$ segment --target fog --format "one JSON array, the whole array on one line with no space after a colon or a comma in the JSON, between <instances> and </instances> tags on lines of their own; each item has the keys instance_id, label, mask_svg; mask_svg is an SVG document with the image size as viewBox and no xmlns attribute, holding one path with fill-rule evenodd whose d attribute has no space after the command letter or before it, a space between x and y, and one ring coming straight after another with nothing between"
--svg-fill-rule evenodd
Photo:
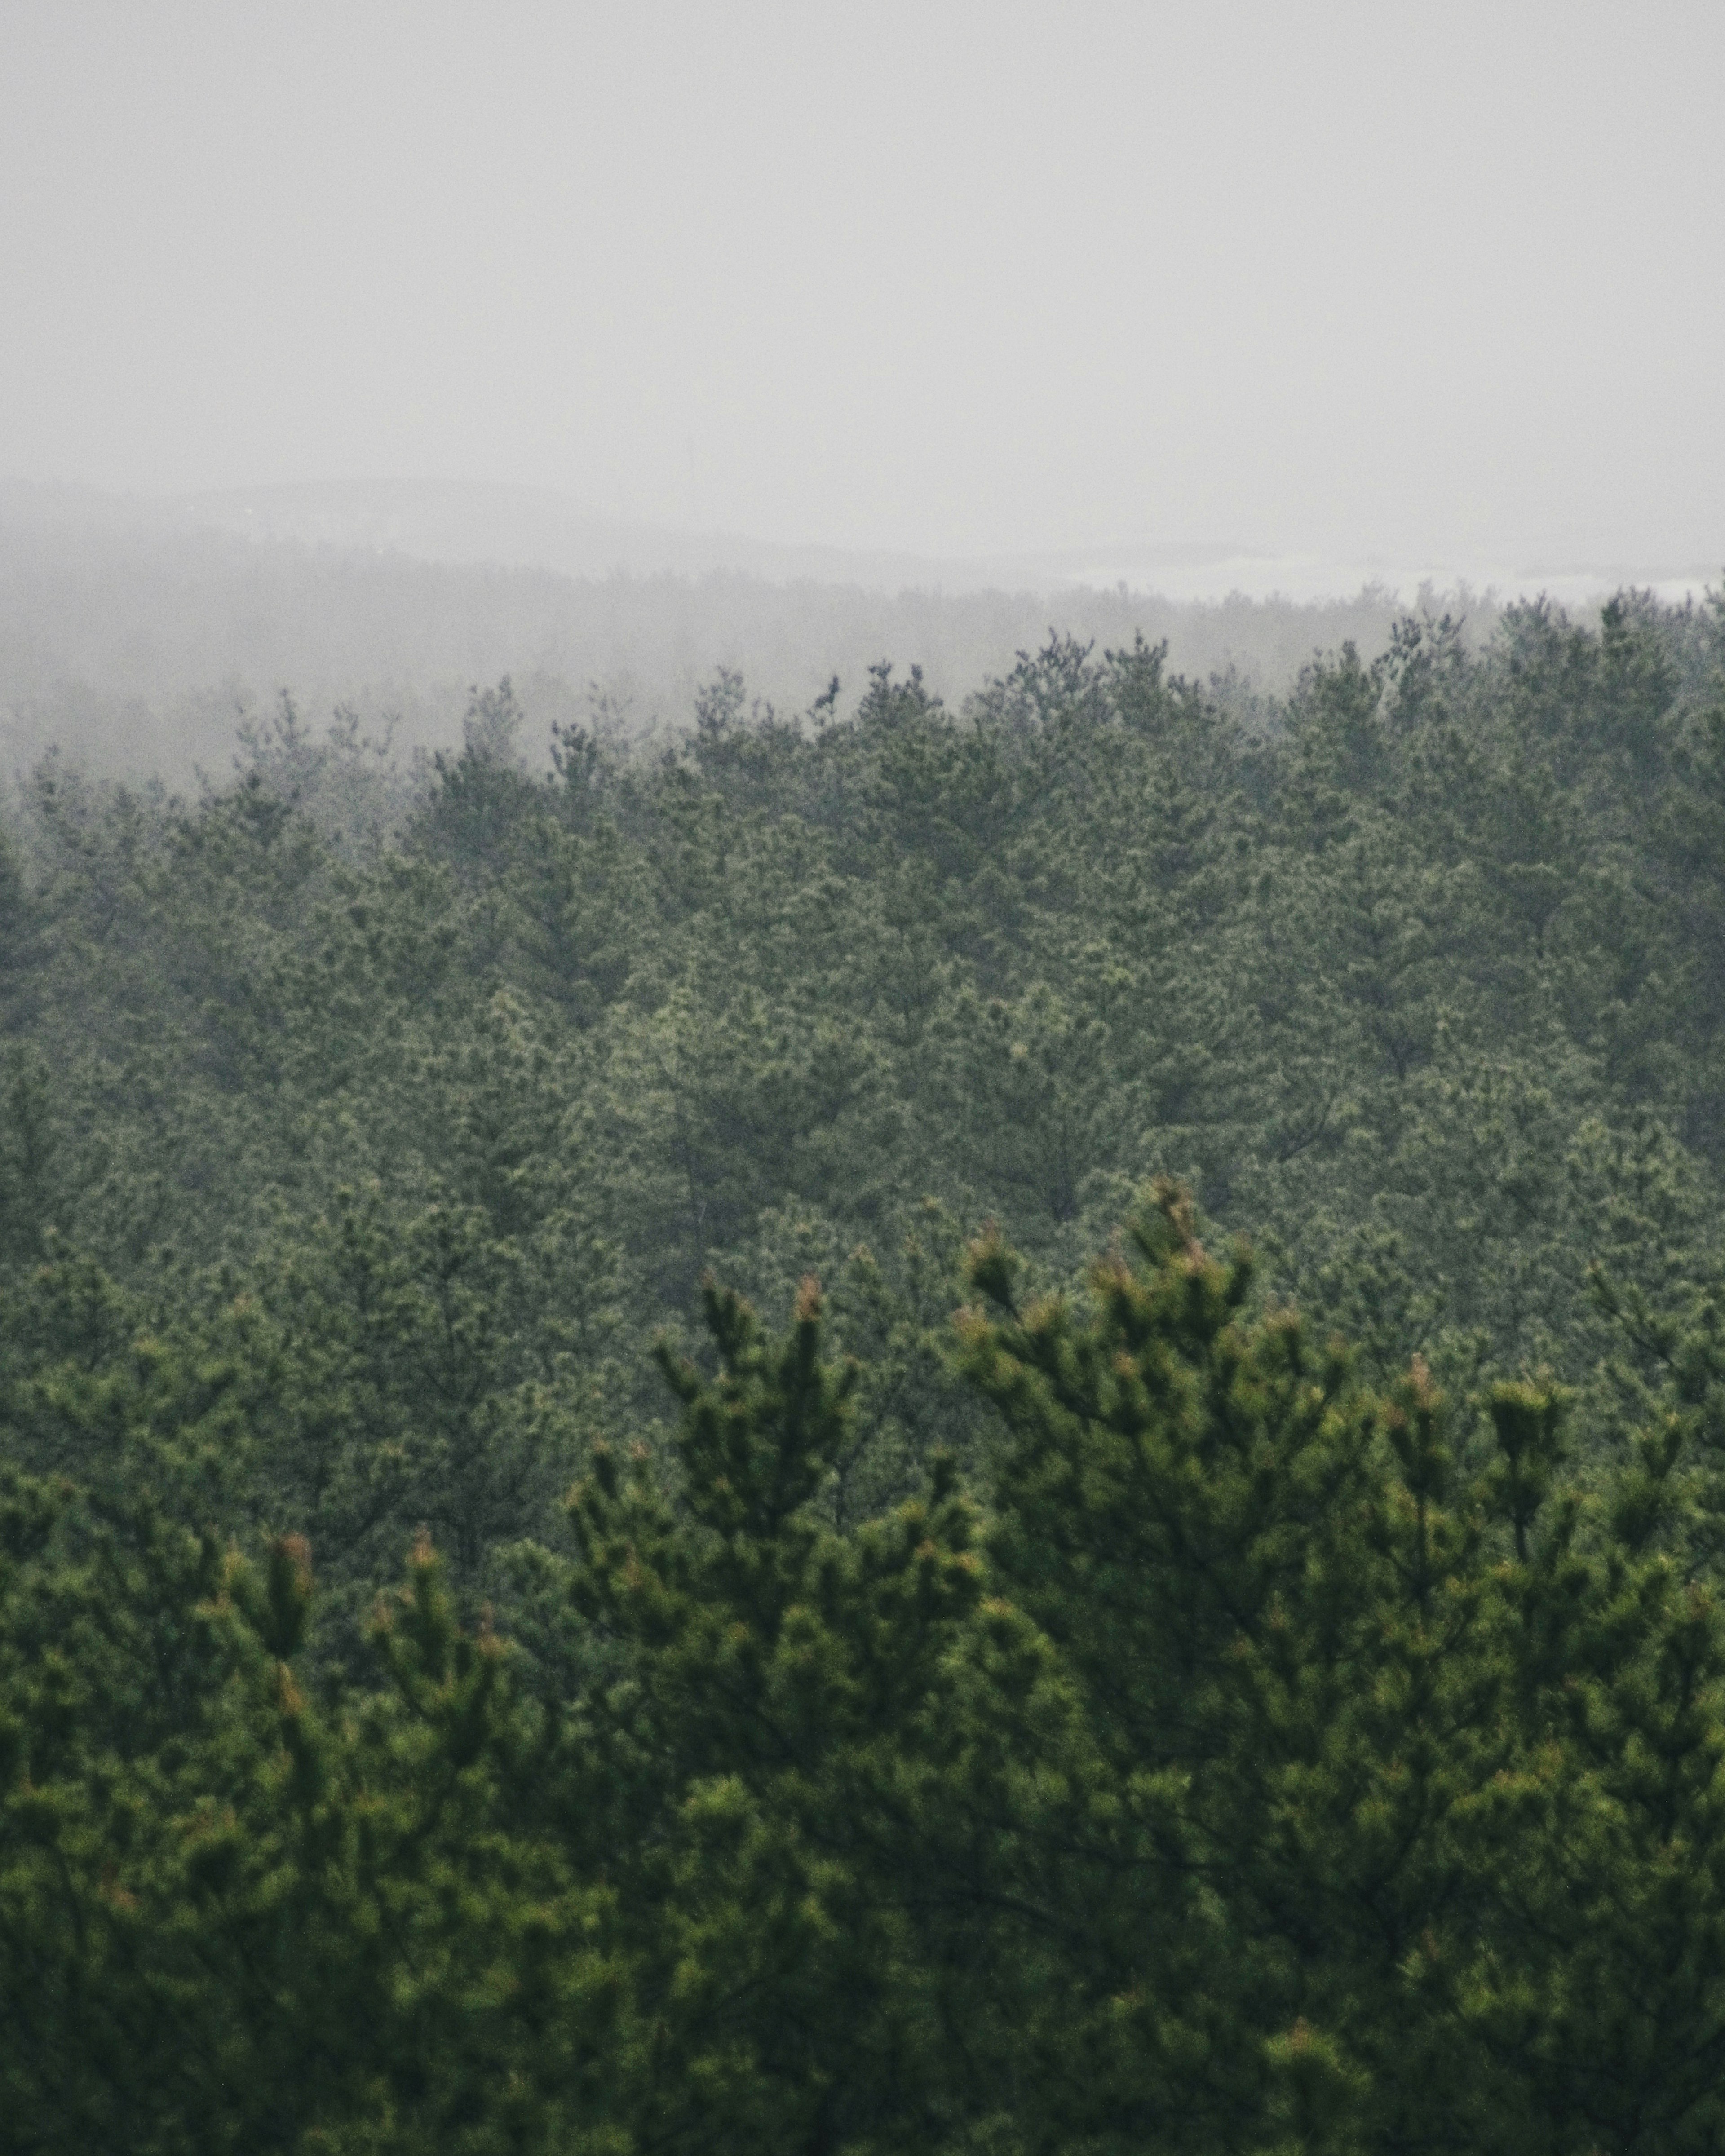
<instances>
[{"instance_id":1,"label":"fog","mask_svg":"<svg viewBox=\"0 0 1725 2156\"><path fill-rule=\"evenodd\" d=\"M579 516L556 495L448 485L264 490L168 501L0 484L0 773L19 772L56 743L99 770L186 787L230 773L237 726L267 717L286 690L314 727L340 702L408 755L455 742L472 689L509 674L530 723L526 751L544 753L552 723L575 721L637 742L662 741L687 725L697 690L721 665L741 673L752 695L788 713L803 711L839 677L841 712L855 705L880 660L922 666L930 686L954 703L1055 630L1108 648L1166 639L1173 665L1201 679L1218 674L1247 717L1319 649L1351 638L1368 653L1382 648L1403 602L1381 585L1341 598L1177 600L1117 583L1106 589L1063 579L1058 557L955 562L758 545ZM1466 612L1472 634L1487 634L1497 610L1488 594L1425 593L1426 604ZM1207 559L1196 552L1162 565L1202 578Z\"/></svg>"},{"instance_id":2,"label":"fog","mask_svg":"<svg viewBox=\"0 0 1725 2156\"><path fill-rule=\"evenodd\" d=\"M1077 586L1217 607L1232 593L1327 603L1461 587L1581 598L1623 581L1694 589L1725 561L1725 405L1716 392L1725 308L1716 235L1725 192L1725 13L1712 4L1387 9L1368 5L461 6L6 3L0 107L0 478L10 479L1 641L15 739L81 681L98 700L273 694L283 673L316 696L363 684L399 703L476 667L651 674L650 703L706 665L747 660L776 696L916 626L893 594L944 593L947 626L892 655L957 667L1002 644L971 627L983 593L1019 593L1009 636L1050 611L1084 615ZM277 638L218 626L219 545L245 536L278 627L320 549L349 557L346 605L378 558L497 567L499 609L465 641L434 630L407 684L385 628L363 653L309 619ZM542 602L566 626L515 634L527 572L595 585L617 572L828 591L778 637L750 626L785 603L735 594L728 642L710 593L655 614L655 658L587 598ZM108 566L75 602L65 536ZM1203 669L1241 644L1194 628L1189 655ZM1274 669L1305 634L1279 629L1257 658ZM477 625L485 604L470 575L454 612Z\"/></svg>"},{"instance_id":3,"label":"fog","mask_svg":"<svg viewBox=\"0 0 1725 2156\"><path fill-rule=\"evenodd\" d=\"M792 542L942 552L1180 543L1409 559L1713 564L1719 554L1725 409L1715 391L1725 308L1716 239L1725 189L1725 13L1712 5L1584 6L911 5L266 6L221 0L136 7L8 0L0 89L0 471L158 490L395 475L495 480L562 488L598 512Z\"/></svg>"}]
</instances>

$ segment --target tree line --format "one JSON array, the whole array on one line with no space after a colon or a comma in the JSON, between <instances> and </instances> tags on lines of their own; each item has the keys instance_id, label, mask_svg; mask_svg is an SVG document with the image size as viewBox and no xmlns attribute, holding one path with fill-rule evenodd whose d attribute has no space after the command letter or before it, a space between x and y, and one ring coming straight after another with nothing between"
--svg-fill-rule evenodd
<instances>
[{"instance_id":1,"label":"tree line","mask_svg":"<svg viewBox=\"0 0 1725 2156\"><path fill-rule=\"evenodd\" d=\"M1050 644L953 710L882 665L854 716L775 713L721 674L674 746L629 754L563 722L536 777L510 684L475 694L464 747L408 784L345 717L315 736L290 706L196 803L90 782L50 757L19 788L0 855L0 2145L32 2149L1691 2150L1722 2134L1724 1631L1714 1601L1725 1426L1718 1194L1725 1015L1725 613L1622 596L1592 624L1524 606L1474 652L1455 620L1408 619L1374 665L1344 647L1258 714L1167 671L1162 649Z\"/></svg>"}]
</instances>

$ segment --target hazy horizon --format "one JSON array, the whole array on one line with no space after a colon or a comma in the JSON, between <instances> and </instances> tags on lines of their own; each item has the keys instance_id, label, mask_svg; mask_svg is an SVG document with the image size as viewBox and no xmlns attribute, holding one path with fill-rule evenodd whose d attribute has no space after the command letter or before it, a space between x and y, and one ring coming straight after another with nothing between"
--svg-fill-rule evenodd
<instances>
[{"instance_id":1,"label":"hazy horizon","mask_svg":"<svg viewBox=\"0 0 1725 2156\"><path fill-rule=\"evenodd\" d=\"M884 593L1118 591L1200 607L1236 598L1307 605L1381 592L1404 606L1473 598L1500 603L1537 596L1584 609L1617 590L1643 588L1669 603L1725 588L1725 566L1712 562L1394 560L1380 554L1348 558L1307 551L1276 554L1229 544L1194 543L964 554L796 544L768 536L602 516L559 490L498 482L390 478L241 486L201 492L100 490L82 484L26 482L0 474L0 527L15 558L51 533L128 532L144 540L218 534L362 557L390 553L412 562L541 571L585 581L612 576L700 578L732 573L771 584L834 584Z\"/></svg>"},{"instance_id":2,"label":"hazy horizon","mask_svg":"<svg viewBox=\"0 0 1725 2156\"><path fill-rule=\"evenodd\" d=\"M849 554L1072 562L1101 582L1159 554L1307 570L1314 591L1341 576L1692 578L1725 562L1725 409L1712 382L1725 308L1712 239L1725 188L1725 137L1711 108L1725 69L1725 11L1702 5L1396 12L1360 6L1019 6L449 8L9 3L0 102L1 475L157 496L403 482L544 489L591 518Z\"/></svg>"}]
</instances>

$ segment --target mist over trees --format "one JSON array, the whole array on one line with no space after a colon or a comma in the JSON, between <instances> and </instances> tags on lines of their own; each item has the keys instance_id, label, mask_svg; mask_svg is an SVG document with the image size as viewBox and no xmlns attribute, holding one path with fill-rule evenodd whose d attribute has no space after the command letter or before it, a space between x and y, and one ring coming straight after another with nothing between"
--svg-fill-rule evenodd
<instances>
[{"instance_id":1,"label":"mist over trees","mask_svg":"<svg viewBox=\"0 0 1725 2156\"><path fill-rule=\"evenodd\" d=\"M787 712L803 711L839 673L849 714L882 653L921 665L931 690L956 701L1055 630L1105 648L1167 640L1171 665L1199 680L1230 675L1240 703L1286 690L1315 652L1351 640L1369 659L1387 647L1398 604L1386 591L1309 606L1245 599L1183 605L1141 593L1068 587L1034 588L1031 562L955 565L694 539L622 525L521 518L508 490L382 490L382 506L367 515L375 489L301 505L293 490L262 491L259 519L242 497L181 506L80 491L0 486L0 757L8 778L54 745L94 771L183 788L229 772L236 718L267 721L285 689L311 715L342 703L407 755L457 747L470 685L510 673L542 732L556 720L599 726L622 741L678 734L701 685L721 665L743 675L754 696ZM1470 601L1468 634L1485 638L1497 609Z\"/></svg>"},{"instance_id":2,"label":"mist over trees","mask_svg":"<svg viewBox=\"0 0 1725 2156\"><path fill-rule=\"evenodd\" d=\"M1585 620L1541 602L1480 624L1416 613L1245 691L1178 669L1158 636L1040 634L954 686L882 661L769 706L756 678L707 671L685 724L644 737L519 668L485 673L434 758L305 704L264 707L199 789L175 794L44 757L6 808L0 889L0 2146L27 2150L1196 2151L1695 2152L1725 2136L1725 598L1676 608L1628 592ZM341 653L383 650L416 605L439 666L468 575L382 563ZM764 585L710 594L872 634L859 594L768 598ZM908 598L953 627L950 665L1019 618ZM646 637L672 587L623 586ZM300 556L311 588L361 572Z\"/></svg>"}]
</instances>

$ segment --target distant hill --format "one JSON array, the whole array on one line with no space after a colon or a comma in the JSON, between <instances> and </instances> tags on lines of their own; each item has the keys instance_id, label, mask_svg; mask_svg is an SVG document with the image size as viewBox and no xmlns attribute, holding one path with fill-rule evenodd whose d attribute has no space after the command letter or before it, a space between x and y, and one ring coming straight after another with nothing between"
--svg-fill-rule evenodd
<instances>
[{"instance_id":1,"label":"distant hill","mask_svg":"<svg viewBox=\"0 0 1725 2156\"><path fill-rule=\"evenodd\" d=\"M948 557L763 541L727 531L688 531L594 514L553 489L485 483L379 480L230 489L173 496L103 495L93 490L0 482L0 527L122 530L162 537L208 531L362 553L398 553L424 561L546 569L583 580L612 576L740 574L773 582L849 585L876 590L1045 590L1096 579L1086 572L1107 549ZM1152 588L1159 576L1208 572L1225 581L1229 566L1260 560L1236 545L1132 547L1108 554L1106 582Z\"/></svg>"}]
</instances>

